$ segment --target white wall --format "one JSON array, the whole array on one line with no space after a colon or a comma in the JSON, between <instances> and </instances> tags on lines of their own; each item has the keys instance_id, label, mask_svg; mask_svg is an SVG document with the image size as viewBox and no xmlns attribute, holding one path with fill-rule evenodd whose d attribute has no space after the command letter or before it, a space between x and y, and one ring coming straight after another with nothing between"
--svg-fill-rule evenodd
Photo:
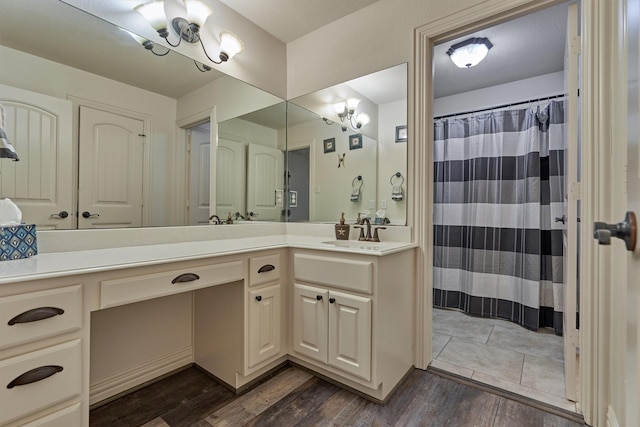
<instances>
[{"instance_id":1,"label":"white wall","mask_svg":"<svg viewBox=\"0 0 640 427\"><path fill-rule=\"evenodd\" d=\"M176 112L176 100L83 71L15 50L0 46L0 83L64 99L72 96L146 115L151 117L151 127L148 137L151 147L151 194L150 225L172 225L173 183L173 158Z\"/></svg>"},{"instance_id":2,"label":"white wall","mask_svg":"<svg viewBox=\"0 0 640 427\"><path fill-rule=\"evenodd\" d=\"M340 126L336 125L329 126L319 119L312 122L293 126L288 128L288 147L300 147L312 144L310 156L310 221L332 222L337 223L343 211L348 223L354 224L358 212L371 211L372 217L375 213L375 208L370 210L370 200L375 202L376 194L377 142L363 135L363 149L349 150L349 136L356 133L350 129L342 133ZM355 202L350 201L353 179L359 175L363 177L360 200ZM335 138L335 152L324 153L323 139ZM338 167L338 156L344 156L344 166Z\"/></svg>"},{"instance_id":3,"label":"white wall","mask_svg":"<svg viewBox=\"0 0 640 427\"><path fill-rule=\"evenodd\" d=\"M220 121L218 130L220 135L232 135L245 142L274 148L278 148L279 135L280 131L240 119L232 119L222 122Z\"/></svg>"},{"instance_id":4,"label":"white wall","mask_svg":"<svg viewBox=\"0 0 640 427\"><path fill-rule=\"evenodd\" d=\"M386 215L393 225L405 225L407 217L407 203L406 199L408 195L407 164L407 142L395 143L396 126L407 125L407 99L379 106L378 153L378 187L377 198L378 204L377 209L383 209L382 203L386 200ZM405 179L403 185L405 197L402 201L392 201L391 196L392 185L389 178L399 171ZM394 177L394 183L402 181Z\"/></svg>"},{"instance_id":5,"label":"white wall","mask_svg":"<svg viewBox=\"0 0 640 427\"><path fill-rule=\"evenodd\" d=\"M177 100L177 121L185 121L194 116L201 117L204 112L208 118L208 111L216 106L217 121L220 122L282 102L282 99L248 84L233 78L227 76L214 80L214 81L192 92L185 95Z\"/></svg>"},{"instance_id":6,"label":"white wall","mask_svg":"<svg viewBox=\"0 0 640 427\"><path fill-rule=\"evenodd\" d=\"M506 104L531 100L564 93L564 72L560 72L552 73L472 91L445 97L434 99L434 117L475 110L480 110Z\"/></svg>"},{"instance_id":7,"label":"white wall","mask_svg":"<svg viewBox=\"0 0 640 427\"><path fill-rule=\"evenodd\" d=\"M381 0L368 7L346 16L287 44L287 99L299 96L376 71L407 62L410 75L410 92L413 86L412 77L414 66L414 29L455 13L483 4L494 5L499 2L495 0ZM514 6L532 3L536 0L517 0L510 2Z\"/></svg>"}]
</instances>

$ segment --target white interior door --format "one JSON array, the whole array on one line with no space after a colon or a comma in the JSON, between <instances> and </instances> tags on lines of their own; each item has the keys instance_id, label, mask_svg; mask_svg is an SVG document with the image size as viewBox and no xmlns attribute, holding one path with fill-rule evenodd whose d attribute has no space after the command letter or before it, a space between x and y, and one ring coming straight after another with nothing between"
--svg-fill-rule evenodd
<instances>
[{"instance_id":1,"label":"white interior door","mask_svg":"<svg viewBox=\"0 0 640 427\"><path fill-rule=\"evenodd\" d=\"M276 192L282 190L284 178L283 175L283 152L276 148L272 148L250 143L248 146L247 189L247 210L249 214L254 213L253 220L268 221L280 221L282 207L277 204Z\"/></svg>"},{"instance_id":2,"label":"white interior door","mask_svg":"<svg viewBox=\"0 0 640 427\"><path fill-rule=\"evenodd\" d=\"M245 212L245 191L244 193L246 174L246 151L244 142L233 140L228 137L223 136L219 136L218 141L216 165L216 206L215 213L224 221L230 213L232 216L237 212L244 216Z\"/></svg>"},{"instance_id":3,"label":"white interior door","mask_svg":"<svg viewBox=\"0 0 640 427\"><path fill-rule=\"evenodd\" d=\"M105 228L140 227L142 223L144 156L144 121L87 107L80 106L79 157L78 228Z\"/></svg>"},{"instance_id":4,"label":"white interior door","mask_svg":"<svg viewBox=\"0 0 640 427\"><path fill-rule=\"evenodd\" d=\"M626 26L628 33L627 56L627 95L628 99L627 124L627 210L635 212L636 218L640 219L640 21L640 0L626 0ZM627 268L626 297L626 347L624 368L625 372L625 413L620 425L636 426L640 425L640 407L638 403L640 398L640 243L636 243L635 252L624 251L624 245L616 245L616 251L620 252L620 256L626 258ZM625 214L620 212L621 217Z\"/></svg>"},{"instance_id":5,"label":"white interior door","mask_svg":"<svg viewBox=\"0 0 640 427\"><path fill-rule=\"evenodd\" d=\"M38 230L57 229L69 229L74 227L73 184L72 102L4 85L0 85L0 102L6 110L6 132L20 159L17 163L3 158L0 162L0 198L8 198L18 205L22 213L22 222L36 225Z\"/></svg>"},{"instance_id":6,"label":"white interior door","mask_svg":"<svg viewBox=\"0 0 640 427\"><path fill-rule=\"evenodd\" d=\"M210 198L210 145L210 132L208 128L196 127L189 131L190 173L189 198L189 225L209 224Z\"/></svg>"},{"instance_id":7,"label":"white interior door","mask_svg":"<svg viewBox=\"0 0 640 427\"><path fill-rule=\"evenodd\" d=\"M564 346L565 390L566 398L574 402L577 398L576 379L577 353L579 345L579 336L576 323L577 301L577 287L578 209L579 194L578 169L578 90L579 80L578 59L580 43L578 32L578 4L569 4L567 28L567 43L565 51L565 86L567 97L565 112L566 116L565 161L565 226L563 234L564 248L564 296L564 326L563 330Z\"/></svg>"}]
</instances>

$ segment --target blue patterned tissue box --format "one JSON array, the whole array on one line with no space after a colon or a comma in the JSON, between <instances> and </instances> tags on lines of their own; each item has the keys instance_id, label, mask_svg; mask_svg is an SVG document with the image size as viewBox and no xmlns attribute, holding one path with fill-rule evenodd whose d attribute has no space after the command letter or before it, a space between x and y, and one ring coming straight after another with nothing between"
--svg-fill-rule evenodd
<instances>
[{"instance_id":1,"label":"blue patterned tissue box","mask_svg":"<svg viewBox=\"0 0 640 427\"><path fill-rule=\"evenodd\" d=\"M36 224L24 225L0 227L0 261L13 260L30 257L37 254Z\"/></svg>"}]
</instances>

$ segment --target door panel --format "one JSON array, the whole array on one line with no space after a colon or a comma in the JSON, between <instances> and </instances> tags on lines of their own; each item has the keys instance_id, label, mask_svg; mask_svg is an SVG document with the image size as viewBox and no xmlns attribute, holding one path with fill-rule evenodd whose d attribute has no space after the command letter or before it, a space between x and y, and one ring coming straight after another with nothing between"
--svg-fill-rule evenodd
<instances>
[{"instance_id":1,"label":"door panel","mask_svg":"<svg viewBox=\"0 0 640 427\"><path fill-rule=\"evenodd\" d=\"M144 123L140 120L82 106L80 110L79 177L78 228L89 228L140 227L142 223L143 183Z\"/></svg>"},{"instance_id":2,"label":"door panel","mask_svg":"<svg viewBox=\"0 0 640 427\"><path fill-rule=\"evenodd\" d=\"M68 101L0 84L0 102L6 109L6 132L20 159L16 162L6 160L0 162L0 198L8 198L18 205L22 213L22 221L29 224L36 224L38 230L65 229L73 228L74 222L72 198L73 194L72 103ZM58 214L65 211L67 216Z\"/></svg>"},{"instance_id":3,"label":"door panel","mask_svg":"<svg viewBox=\"0 0 640 427\"><path fill-rule=\"evenodd\" d=\"M369 381L371 376L371 299L334 291L329 291L329 330L328 363Z\"/></svg>"},{"instance_id":4,"label":"door panel","mask_svg":"<svg viewBox=\"0 0 640 427\"><path fill-rule=\"evenodd\" d=\"M209 130L195 128L190 131L190 175L189 198L189 225L209 224L210 198L210 134Z\"/></svg>"},{"instance_id":5,"label":"door panel","mask_svg":"<svg viewBox=\"0 0 640 427\"><path fill-rule=\"evenodd\" d=\"M277 284L269 287L256 290L249 292L249 362L248 366L251 368L259 364L279 355L281 350L281 338L280 334L281 328L280 322L281 316L281 285Z\"/></svg>"},{"instance_id":6,"label":"door panel","mask_svg":"<svg viewBox=\"0 0 640 427\"><path fill-rule=\"evenodd\" d=\"M564 255L563 259L564 285L564 323L563 328L564 350L565 386L567 400L577 401L576 367L577 363L577 353L579 345L579 336L576 323L577 301L578 253L578 197L579 191L573 191L579 186L578 169L578 81L579 72L578 67L578 60L580 41L578 33L578 4L569 4L567 21L567 44L565 50L565 88L567 95L565 114L566 118L565 165L565 219L566 223L563 231Z\"/></svg>"},{"instance_id":7,"label":"door panel","mask_svg":"<svg viewBox=\"0 0 640 427\"><path fill-rule=\"evenodd\" d=\"M626 0L626 18L625 27L628 31L627 54L627 89L628 109L626 117L628 121L627 126L627 160L628 164L626 177L627 189L627 211L635 211L636 217L640 217L640 59L640 0ZM627 280L624 299L627 305L626 310L626 346L624 367L625 371L625 413L621 425L640 425L640 406L638 400L640 393L640 279L640 244L636 244L635 252L624 251L624 244L616 244L617 251L625 252L624 256L627 264ZM624 217L624 212L619 212L620 218Z\"/></svg>"},{"instance_id":8,"label":"door panel","mask_svg":"<svg viewBox=\"0 0 640 427\"><path fill-rule=\"evenodd\" d=\"M248 147L247 190L247 212L257 215L252 219L262 221L280 221L282 206L276 205L276 191L282 190L283 186L283 152L277 149L258 145L250 143Z\"/></svg>"},{"instance_id":9,"label":"door panel","mask_svg":"<svg viewBox=\"0 0 640 427\"><path fill-rule=\"evenodd\" d=\"M245 212L245 206L244 193L246 170L245 145L243 142L233 140L223 137L219 137L217 152L216 181L216 205L215 212L222 220L226 219L229 213L233 216L237 212L244 216Z\"/></svg>"},{"instance_id":10,"label":"door panel","mask_svg":"<svg viewBox=\"0 0 640 427\"><path fill-rule=\"evenodd\" d=\"M298 353L316 360L327 363L327 315L328 291L323 289L298 284L294 284L293 303L293 350Z\"/></svg>"}]
</instances>

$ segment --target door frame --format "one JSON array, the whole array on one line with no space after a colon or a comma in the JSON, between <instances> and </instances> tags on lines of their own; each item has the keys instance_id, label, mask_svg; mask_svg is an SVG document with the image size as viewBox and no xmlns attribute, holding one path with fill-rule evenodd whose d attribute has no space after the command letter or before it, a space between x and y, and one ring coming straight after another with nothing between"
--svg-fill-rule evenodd
<instances>
[{"instance_id":1,"label":"door frame","mask_svg":"<svg viewBox=\"0 0 640 427\"><path fill-rule=\"evenodd\" d=\"M581 318L580 340L581 348L579 408L588 424L603 425L608 404L609 370L606 339L609 328L609 312L605 273L608 269L607 262L595 252L589 229L604 204L600 196L608 191L610 181L606 167L607 157L598 141L608 139L611 125L609 106L611 102L608 85L615 50L615 33L609 34L612 22L609 3L596 0L581 0L581 53L580 64L582 79L581 103L582 167L582 187L580 264L581 292L580 296ZM426 369L431 362L432 346L432 330L433 196L433 97L432 54L434 45L457 37L478 29L487 27L563 2L558 0L504 0L499 2L485 2L416 28L414 43L414 86L410 92L409 106L414 108L409 115L409 139L416 142L409 146L409 176L414 176L413 198L416 202L410 210L414 241L419 244L417 268L416 311L416 367Z\"/></svg>"},{"instance_id":2,"label":"door frame","mask_svg":"<svg viewBox=\"0 0 640 427\"><path fill-rule=\"evenodd\" d=\"M126 109L80 97L75 95L68 95L68 99L72 102L73 113L73 121L76 125L73 130L73 183L75 190L73 195L72 204L77 212L78 202L79 151L80 107L87 107L123 116L142 121L144 126L145 136L143 147L143 189L142 226L145 227L151 224L151 179L152 173L151 150L151 142L153 138L150 115ZM77 228L78 222L76 218L74 226Z\"/></svg>"},{"instance_id":3,"label":"door frame","mask_svg":"<svg viewBox=\"0 0 640 427\"><path fill-rule=\"evenodd\" d=\"M205 122L210 122L210 164L212 168L217 164L218 131L217 112L217 108L214 104L212 107L178 120L175 122L176 140L174 148L174 160L173 164L175 181L173 211L174 225L188 225L189 221L188 213L189 203L188 199L190 172L190 159L188 154L189 144L188 130L193 127ZM215 173L210 173L210 215L215 214L216 187L216 178Z\"/></svg>"},{"instance_id":4,"label":"door frame","mask_svg":"<svg viewBox=\"0 0 640 427\"><path fill-rule=\"evenodd\" d=\"M308 188L309 196L309 222L313 222L316 221L315 214L316 195L314 189L316 185L316 170L315 166L316 162L316 138L310 138L289 143L287 141L287 152L295 150L309 148L309 190ZM287 199L285 209L288 209L288 198L286 194ZM285 173L288 172L288 166L285 169ZM286 189L288 192L288 179ZM286 163L288 164L288 158Z\"/></svg>"}]
</instances>

